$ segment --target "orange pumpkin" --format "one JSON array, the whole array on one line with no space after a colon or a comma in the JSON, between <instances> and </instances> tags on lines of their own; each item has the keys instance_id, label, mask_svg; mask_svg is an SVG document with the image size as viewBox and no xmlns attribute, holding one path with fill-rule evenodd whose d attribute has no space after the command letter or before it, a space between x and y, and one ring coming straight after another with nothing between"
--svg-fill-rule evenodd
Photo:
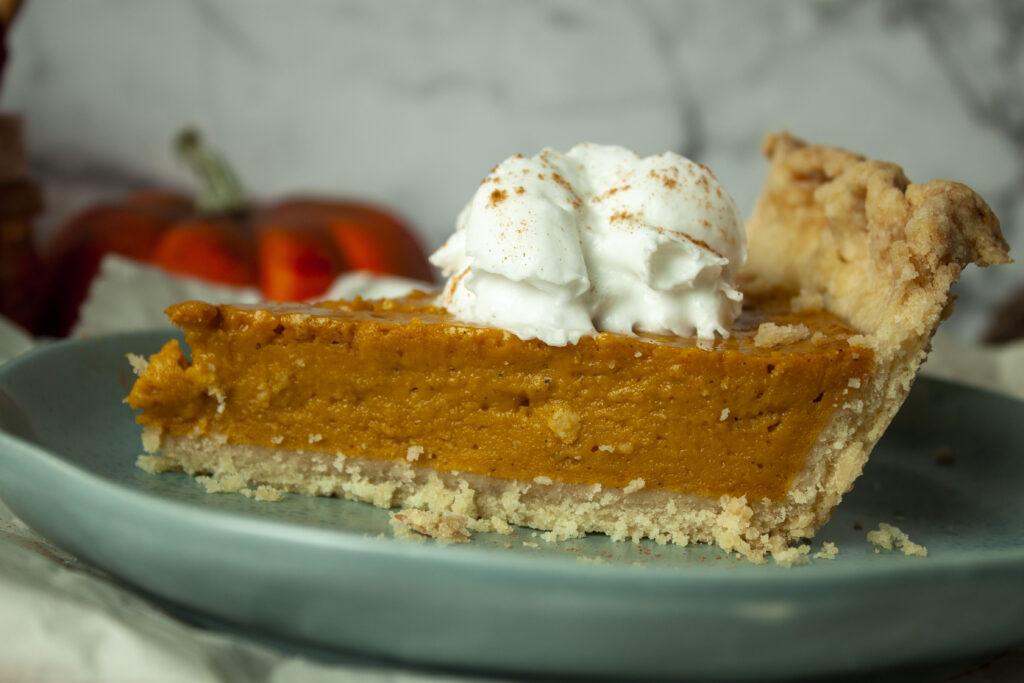
<instances>
[{"instance_id":1,"label":"orange pumpkin","mask_svg":"<svg viewBox=\"0 0 1024 683\"><path fill-rule=\"evenodd\" d=\"M65 335L71 328L104 255L113 253L159 266L172 272L226 284L258 286L268 299L282 301L305 300L323 294L338 274L355 269L397 275L433 282L434 274L412 229L392 213L364 202L333 199L295 198L265 207L248 204L236 179L223 161L202 144L197 134L188 130L180 136L176 148L203 181L195 200L163 189L138 192L119 204L98 206L76 217L56 234L43 253L47 276L40 334Z\"/></svg>"}]
</instances>

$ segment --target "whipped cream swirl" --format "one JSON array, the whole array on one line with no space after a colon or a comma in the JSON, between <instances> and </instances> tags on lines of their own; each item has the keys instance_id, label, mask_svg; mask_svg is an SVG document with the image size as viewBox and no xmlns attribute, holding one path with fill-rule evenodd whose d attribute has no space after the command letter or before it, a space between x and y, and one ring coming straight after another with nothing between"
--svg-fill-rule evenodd
<instances>
[{"instance_id":1,"label":"whipped cream swirl","mask_svg":"<svg viewBox=\"0 0 1024 683\"><path fill-rule=\"evenodd\" d=\"M735 286L735 275L746 259L744 228L738 207L707 168L671 152L643 158L623 147L580 144L564 154L547 148L532 158L513 156L495 167L457 218L456 232L429 258L449 279L441 296L441 304L458 319L504 329L523 339L537 338L551 345L575 344L582 336L605 330L626 335L644 332L704 338L726 337L741 309L742 295Z\"/></svg>"}]
</instances>

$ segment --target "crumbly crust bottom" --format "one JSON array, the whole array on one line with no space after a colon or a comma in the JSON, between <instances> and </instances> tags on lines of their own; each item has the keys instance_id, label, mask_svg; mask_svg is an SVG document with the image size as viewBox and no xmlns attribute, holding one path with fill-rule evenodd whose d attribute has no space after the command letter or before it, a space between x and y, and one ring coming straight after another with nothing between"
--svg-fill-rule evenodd
<instances>
[{"instance_id":1,"label":"crumbly crust bottom","mask_svg":"<svg viewBox=\"0 0 1024 683\"><path fill-rule=\"evenodd\" d=\"M809 505L757 502L723 496L719 501L696 495L649 489L632 490L591 485L529 482L496 478L468 473L441 472L399 460L381 460L311 451L300 451L231 443L217 437L160 435L150 430L143 441L148 452L161 452L161 457L141 456L139 465L150 472L181 471L196 477L206 476L207 490L229 492L272 490L318 496L333 496L370 503L381 508L407 508L462 515L475 522L471 529L501 531L510 524L548 531L543 537L550 542L580 537L589 532L602 532L614 539L638 541L647 537L661 544L711 543L760 563L771 553L780 563L791 563L799 551L788 547L792 532L799 531L785 520L798 520L810 510Z\"/></svg>"}]
</instances>

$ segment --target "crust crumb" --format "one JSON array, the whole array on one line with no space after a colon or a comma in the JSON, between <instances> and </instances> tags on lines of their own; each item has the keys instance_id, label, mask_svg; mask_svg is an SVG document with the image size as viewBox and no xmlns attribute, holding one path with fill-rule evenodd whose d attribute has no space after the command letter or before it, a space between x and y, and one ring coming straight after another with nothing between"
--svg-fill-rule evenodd
<instances>
[{"instance_id":1,"label":"crust crumb","mask_svg":"<svg viewBox=\"0 0 1024 683\"><path fill-rule=\"evenodd\" d=\"M143 429L141 441L144 449L147 453L154 453L160 450L162 438L160 429L152 426L148 426Z\"/></svg>"},{"instance_id":2,"label":"crust crumb","mask_svg":"<svg viewBox=\"0 0 1024 683\"><path fill-rule=\"evenodd\" d=\"M466 543L471 539L467 518L460 514L445 514L417 509L407 509L390 515L390 523L395 533L396 537L407 538L410 533L431 537L441 542L454 543Z\"/></svg>"},{"instance_id":3,"label":"crust crumb","mask_svg":"<svg viewBox=\"0 0 1024 683\"><path fill-rule=\"evenodd\" d=\"M808 326L801 324L781 326L771 322L766 322L759 325L754 341L756 347L761 348L794 343L804 340L811 336Z\"/></svg>"},{"instance_id":4,"label":"crust crumb","mask_svg":"<svg viewBox=\"0 0 1024 683\"><path fill-rule=\"evenodd\" d=\"M541 539L546 542L558 542L574 538L580 538L585 532L581 530L577 522L572 520L563 518L555 521L551 530L545 532L540 535Z\"/></svg>"},{"instance_id":5,"label":"crust crumb","mask_svg":"<svg viewBox=\"0 0 1024 683\"><path fill-rule=\"evenodd\" d=\"M417 461L420 457L425 451L424 447L420 446L411 446L407 449L406 456L406 460L410 462Z\"/></svg>"},{"instance_id":6,"label":"crust crumb","mask_svg":"<svg viewBox=\"0 0 1024 683\"><path fill-rule=\"evenodd\" d=\"M182 472L183 468L179 462L171 459L160 456L148 455L139 455L136 460L136 466L150 474L158 474L168 472Z\"/></svg>"},{"instance_id":7,"label":"crust crumb","mask_svg":"<svg viewBox=\"0 0 1024 683\"><path fill-rule=\"evenodd\" d=\"M899 528L886 523L880 523L878 529L868 532L867 539L876 546L887 550L900 549L906 555L926 557L928 553L927 548L910 540L909 536Z\"/></svg>"},{"instance_id":8,"label":"crust crumb","mask_svg":"<svg viewBox=\"0 0 1024 683\"><path fill-rule=\"evenodd\" d=\"M222 390L218 387L213 387L211 386L206 393L217 400L217 408L216 412L221 415L224 411L226 406L226 396Z\"/></svg>"},{"instance_id":9,"label":"crust crumb","mask_svg":"<svg viewBox=\"0 0 1024 683\"><path fill-rule=\"evenodd\" d=\"M202 484L206 489L207 493L238 493L246 489L246 482L240 474L233 473L219 477L205 476L196 477L196 481Z\"/></svg>"},{"instance_id":10,"label":"crust crumb","mask_svg":"<svg viewBox=\"0 0 1024 683\"><path fill-rule=\"evenodd\" d=\"M148 360L141 356L130 353L129 352L126 357L135 375L141 377L147 370L149 365Z\"/></svg>"},{"instance_id":11,"label":"crust crumb","mask_svg":"<svg viewBox=\"0 0 1024 683\"><path fill-rule=\"evenodd\" d=\"M724 422L728 418L730 413L730 409L726 406L721 412L719 419L719 421Z\"/></svg>"},{"instance_id":12,"label":"crust crumb","mask_svg":"<svg viewBox=\"0 0 1024 683\"><path fill-rule=\"evenodd\" d=\"M567 404L560 401L555 401L550 404L552 410L547 418L546 424L564 443L570 444L576 441L580 432L580 416Z\"/></svg>"},{"instance_id":13,"label":"crust crumb","mask_svg":"<svg viewBox=\"0 0 1024 683\"><path fill-rule=\"evenodd\" d=\"M260 485L256 489L248 488L243 488L238 492L245 496L261 501L270 502L279 502L283 497L283 492L276 488L264 485Z\"/></svg>"},{"instance_id":14,"label":"crust crumb","mask_svg":"<svg viewBox=\"0 0 1024 683\"><path fill-rule=\"evenodd\" d=\"M877 342L876 338L866 335L859 334L848 337L847 342L849 346L854 347L874 348ZM854 356L855 360L858 356Z\"/></svg>"},{"instance_id":15,"label":"crust crumb","mask_svg":"<svg viewBox=\"0 0 1024 683\"><path fill-rule=\"evenodd\" d=\"M509 535L513 533L514 529L507 521L498 516L493 516L489 519L470 518L467 523L470 530L477 532L492 532L504 535Z\"/></svg>"},{"instance_id":16,"label":"crust crumb","mask_svg":"<svg viewBox=\"0 0 1024 683\"><path fill-rule=\"evenodd\" d=\"M810 563L808 556L811 547L807 544L801 544L800 546L783 548L776 550L772 550L772 557L779 566L786 567L790 567Z\"/></svg>"},{"instance_id":17,"label":"crust crumb","mask_svg":"<svg viewBox=\"0 0 1024 683\"><path fill-rule=\"evenodd\" d=\"M645 480L642 478L636 478L628 483L628 485L622 490L626 494L630 494L642 490L645 486Z\"/></svg>"},{"instance_id":18,"label":"crust crumb","mask_svg":"<svg viewBox=\"0 0 1024 683\"><path fill-rule=\"evenodd\" d=\"M821 550L814 555L815 559L833 560L838 556L839 550L834 542L824 542Z\"/></svg>"},{"instance_id":19,"label":"crust crumb","mask_svg":"<svg viewBox=\"0 0 1024 683\"><path fill-rule=\"evenodd\" d=\"M763 551L756 551L745 538L745 534L750 527L754 512L748 505L745 496L738 497L722 496L719 501L721 511L714 519L712 533L716 543L728 553L734 551L742 555L746 555L753 563L760 563L764 562Z\"/></svg>"}]
</instances>

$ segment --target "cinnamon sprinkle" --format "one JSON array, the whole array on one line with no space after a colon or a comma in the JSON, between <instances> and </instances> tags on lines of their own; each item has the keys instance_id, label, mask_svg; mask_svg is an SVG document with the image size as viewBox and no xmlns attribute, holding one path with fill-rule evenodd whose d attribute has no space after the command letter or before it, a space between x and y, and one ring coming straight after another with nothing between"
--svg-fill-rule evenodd
<instances>
[{"instance_id":1,"label":"cinnamon sprinkle","mask_svg":"<svg viewBox=\"0 0 1024 683\"><path fill-rule=\"evenodd\" d=\"M563 187L571 192L573 189L571 185L560 175L556 172L552 172L552 179L557 183Z\"/></svg>"},{"instance_id":2,"label":"cinnamon sprinkle","mask_svg":"<svg viewBox=\"0 0 1024 683\"><path fill-rule=\"evenodd\" d=\"M495 206L506 199L507 193L502 189L495 189L490 195L488 206Z\"/></svg>"},{"instance_id":3,"label":"cinnamon sprinkle","mask_svg":"<svg viewBox=\"0 0 1024 683\"><path fill-rule=\"evenodd\" d=\"M598 202L602 201L608 198L621 191L626 191L630 189L632 185L627 185L619 187L611 188L601 195L595 197L593 201Z\"/></svg>"}]
</instances>

